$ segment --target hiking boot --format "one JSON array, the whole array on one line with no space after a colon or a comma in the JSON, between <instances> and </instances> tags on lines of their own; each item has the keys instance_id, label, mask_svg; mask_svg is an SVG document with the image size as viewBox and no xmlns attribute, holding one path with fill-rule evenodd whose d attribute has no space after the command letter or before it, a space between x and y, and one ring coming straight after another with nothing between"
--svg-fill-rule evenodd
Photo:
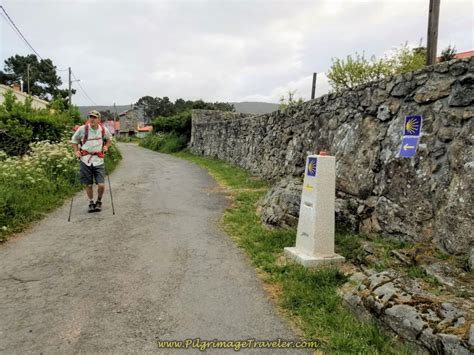
<instances>
[{"instance_id":1,"label":"hiking boot","mask_svg":"<svg viewBox=\"0 0 474 355\"><path fill-rule=\"evenodd\" d=\"M96 212L100 212L101 211L102 203L101 201L96 201L95 206L95 210Z\"/></svg>"},{"instance_id":2,"label":"hiking boot","mask_svg":"<svg viewBox=\"0 0 474 355\"><path fill-rule=\"evenodd\" d=\"M91 212L95 212L96 208L96 205L92 200L89 204L88 212L91 213Z\"/></svg>"}]
</instances>

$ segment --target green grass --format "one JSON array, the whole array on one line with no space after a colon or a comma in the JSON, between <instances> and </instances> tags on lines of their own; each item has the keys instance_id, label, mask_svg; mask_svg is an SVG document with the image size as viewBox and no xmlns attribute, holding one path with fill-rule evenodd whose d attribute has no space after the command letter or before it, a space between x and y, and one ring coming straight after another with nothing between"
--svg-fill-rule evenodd
<instances>
[{"instance_id":1,"label":"green grass","mask_svg":"<svg viewBox=\"0 0 474 355\"><path fill-rule=\"evenodd\" d=\"M353 235L347 233L339 232L341 233L336 233L335 237L336 245L336 252L343 255L347 260L352 262L356 264L360 264L364 255L363 245L362 247L361 239L356 237Z\"/></svg>"},{"instance_id":2,"label":"green grass","mask_svg":"<svg viewBox=\"0 0 474 355\"><path fill-rule=\"evenodd\" d=\"M391 255L391 251L411 247L410 243L378 236L372 236L354 235L343 232L339 232L335 234L336 246L336 252L344 256L349 261L357 265L365 264L373 268L375 271L380 272L396 266L397 260ZM367 253L364 249L362 242L370 242L370 245L373 250L373 255L376 261L374 262L369 261L367 257Z\"/></svg>"},{"instance_id":3,"label":"green grass","mask_svg":"<svg viewBox=\"0 0 474 355\"><path fill-rule=\"evenodd\" d=\"M260 179L249 175L245 170L236 167L220 160L202 157L194 155L186 151L182 151L174 154L174 155L191 161L207 169L212 176L219 182L230 188L237 189L255 189L268 188L268 184Z\"/></svg>"},{"instance_id":4,"label":"green grass","mask_svg":"<svg viewBox=\"0 0 474 355\"><path fill-rule=\"evenodd\" d=\"M408 276L412 278L419 279L423 280L433 287L437 287L441 286L440 282L433 276L427 274L420 266L414 265L409 267L408 267L406 271Z\"/></svg>"},{"instance_id":5,"label":"green grass","mask_svg":"<svg viewBox=\"0 0 474 355\"><path fill-rule=\"evenodd\" d=\"M20 184L3 184L0 188L0 208L3 210L0 217L0 224L8 227L0 236L0 240L6 240L10 234L23 230L30 222L40 218L46 213L52 209L60 205L65 198L71 195L72 191L78 188L73 186L73 181L63 177L57 177L53 180L50 180L50 183L28 188L29 189L22 188Z\"/></svg>"},{"instance_id":6,"label":"green grass","mask_svg":"<svg viewBox=\"0 0 474 355\"><path fill-rule=\"evenodd\" d=\"M233 207L226 211L223 218L224 229L250 257L253 263L262 273L265 282L274 286L277 291L279 305L289 313L301 328L307 340L317 340L321 342L321 351L333 353L353 353L390 354L408 352L391 338L382 332L376 324L360 322L344 305L337 292L338 288L347 281L347 276L336 268L330 267L310 270L298 265L285 262L282 257L283 247L295 245L296 233L294 229L268 229L264 227L256 213L257 202L266 192L267 184L251 176L243 170L217 160L193 155L187 152L181 152L174 155L194 162L207 169L213 177L228 189L234 200ZM347 235L340 235L337 240L344 240L339 248L352 258L356 257L361 247L356 238L351 238Z\"/></svg>"}]
</instances>

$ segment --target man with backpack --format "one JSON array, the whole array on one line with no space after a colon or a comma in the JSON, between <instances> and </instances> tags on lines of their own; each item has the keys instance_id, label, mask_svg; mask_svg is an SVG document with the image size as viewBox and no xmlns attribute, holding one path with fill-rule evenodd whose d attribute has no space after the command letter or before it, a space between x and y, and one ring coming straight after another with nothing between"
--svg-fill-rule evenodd
<instances>
[{"instance_id":1,"label":"man with backpack","mask_svg":"<svg viewBox=\"0 0 474 355\"><path fill-rule=\"evenodd\" d=\"M93 110L88 114L89 122L77 129L71 139L71 143L73 147L75 155L80 161L80 183L86 186L85 190L90 202L88 212L96 212L101 211L102 205L102 198L105 188L105 174L104 157L110 146L112 136L108 129L101 124L101 114L97 111ZM93 184L94 180L97 185L97 199L94 203L93 190Z\"/></svg>"}]
</instances>

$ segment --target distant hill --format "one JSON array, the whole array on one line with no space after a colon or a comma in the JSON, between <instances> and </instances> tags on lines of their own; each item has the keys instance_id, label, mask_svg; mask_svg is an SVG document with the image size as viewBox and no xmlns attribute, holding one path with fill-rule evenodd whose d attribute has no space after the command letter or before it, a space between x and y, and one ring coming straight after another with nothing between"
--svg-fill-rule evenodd
<instances>
[{"instance_id":1,"label":"distant hill","mask_svg":"<svg viewBox=\"0 0 474 355\"><path fill-rule=\"evenodd\" d=\"M233 103L233 104L235 108L236 112L243 113L253 113L258 114L269 113L278 110L279 106L279 105L274 103L256 102L240 102L236 103Z\"/></svg>"},{"instance_id":2,"label":"distant hill","mask_svg":"<svg viewBox=\"0 0 474 355\"><path fill-rule=\"evenodd\" d=\"M254 113L258 114L269 113L278 110L279 104L260 102L237 102L232 104L234 105L236 112L243 113ZM82 117L86 117L91 110L106 111L108 110L113 113L114 111L114 106L78 106ZM116 105L117 114L130 109L131 105Z\"/></svg>"},{"instance_id":3,"label":"distant hill","mask_svg":"<svg viewBox=\"0 0 474 355\"><path fill-rule=\"evenodd\" d=\"M95 110L102 111L106 111L108 110L113 113L114 111L114 106L78 106L81 116L82 117L86 117L90 111ZM116 107L117 115L124 111L125 111L131 108L131 106L129 105L116 105Z\"/></svg>"}]
</instances>

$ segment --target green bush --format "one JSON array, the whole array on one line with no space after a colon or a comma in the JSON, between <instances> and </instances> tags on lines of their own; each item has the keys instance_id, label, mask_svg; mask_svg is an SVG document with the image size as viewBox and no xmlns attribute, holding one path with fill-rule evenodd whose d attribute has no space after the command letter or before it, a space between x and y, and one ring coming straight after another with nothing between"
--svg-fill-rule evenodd
<instances>
[{"instance_id":1,"label":"green bush","mask_svg":"<svg viewBox=\"0 0 474 355\"><path fill-rule=\"evenodd\" d=\"M115 168L118 164L119 162L122 158L122 156L119 150L116 145L117 144L111 144L107 153L104 160L107 173L111 173Z\"/></svg>"},{"instance_id":2,"label":"green bush","mask_svg":"<svg viewBox=\"0 0 474 355\"><path fill-rule=\"evenodd\" d=\"M68 113L46 109L32 109L31 104L31 99L27 99L25 103L17 102L15 97L11 91L4 94L5 99L4 103L0 106L0 149L10 155L24 155L29 149L30 142L42 141L59 142L66 135L70 133L68 130L73 124L76 118L70 117Z\"/></svg>"},{"instance_id":3,"label":"green bush","mask_svg":"<svg viewBox=\"0 0 474 355\"><path fill-rule=\"evenodd\" d=\"M165 153L170 153L177 152L185 148L187 143L187 137L178 135L175 133L167 133L165 134L151 134L142 139L139 143L140 146L156 151L159 151Z\"/></svg>"},{"instance_id":4,"label":"green bush","mask_svg":"<svg viewBox=\"0 0 474 355\"><path fill-rule=\"evenodd\" d=\"M152 123L155 132L168 133L174 133L179 136L184 136L188 141L191 134L191 111L184 111L173 116L167 117L159 117L155 119Z\"/></svg>"},{"instance_id":5,"label":"green bush","mask_svg":"<svg viewBox=\"0 0 474 355\"><path fill-rule=\"evenodd\" d=\"M82 188L79 184L79 164L70 145L69 140L65 138L61 142L53 144L47 141L31 143L29 153L20 157L16 156L10 157L4 152L0 151L0 241L4 240L9 234L20 231L30 222L41 217L51 209L62 204L65 198L72 195ZM107 173L111 173L121 158L121 154L113 144L105 158Z\"/></svg>"},{"instance_id":6,"label":"green bush","mask_svg":"<svg viewBox=\"0 0 474 355\"><path fill-rule=\"evenodd\" d=\"M332 89L337 92L348 89L393 75L405 73L423 68L426 64L426 49L421 47L410 49L406 43L399 48L389 57L378 59L374 56L368 59L362 54L357 53L353 56L349 54L345 59L333 58L331 67L327 74L328 81Z\"/></svg>"}]
</instances>

